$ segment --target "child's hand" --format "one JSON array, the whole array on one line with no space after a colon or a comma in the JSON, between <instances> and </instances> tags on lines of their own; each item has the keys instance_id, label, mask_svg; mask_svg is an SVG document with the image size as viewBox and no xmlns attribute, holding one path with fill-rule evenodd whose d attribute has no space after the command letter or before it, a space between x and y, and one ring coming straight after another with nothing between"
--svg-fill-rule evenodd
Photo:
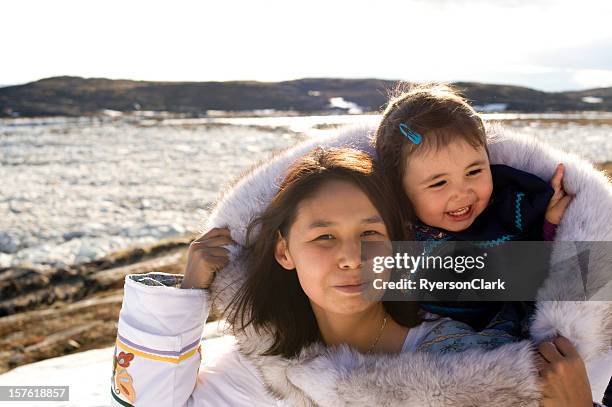
<instances>
[{"instance_id":1,"label":"child's hand","mask_svg":"<svg viewBox=\"0 0 612 407\"><path fill-rule=\"evenodd\" d=\"M554 190L554 194L550 200L545 215L545 219L552 224L557 225L560 223L565 211L572 200L573 196L566 193L563 187L564 166L561 162L557 167L555 172L550 182L552 187Z\"/></svg>"},{"instance_id":2,"label":"child's hand","mask_svg":"<svg viewBox=\"0 0 612 407\"><path fill-rule=\"evenodd\" d=\"M229 260L229 251L222 245L235 244L231 237L229 229L225 228L213 228L199 238L193 241L189 246L187 262L183 280L181 284L181 288L208 288L214 277L214 273L220 270L228 264Z\"/></svg>"}]
</instances>

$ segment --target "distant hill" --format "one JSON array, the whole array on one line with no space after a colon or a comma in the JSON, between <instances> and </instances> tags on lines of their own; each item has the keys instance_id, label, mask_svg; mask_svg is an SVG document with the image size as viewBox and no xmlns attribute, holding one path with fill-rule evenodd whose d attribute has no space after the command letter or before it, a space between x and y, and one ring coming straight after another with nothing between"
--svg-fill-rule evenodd
<instances>
[{"instance_id":1,"label":"distant hill","mask_svg":"<svg viewBox=\"0 0 612 407\"><path fill-rule=\"evenodd\" d=\"M371 79L304 79L272 83L249 81L217 82L157 82L71 77L65 76L44 79L23 85L0 88L0 116L46 116L55 115L78 116L98 113L105 109L127 112L138 110L165 111L200 116L211 110L239 112L268 109L283 111L292 110L307 114L346 111L351 104L356 104L364 111L378 111L385 103L388 92L398 81ZM522 87L462 82L456 84L475 105L480 106L482 110L501 110L522 112L579 111L587 110L612 111L612 88L607 88L568 92L544 92ZM342 98L341 103L333 107L329 104L331 98Z\"/></svg>"}]
</instances>

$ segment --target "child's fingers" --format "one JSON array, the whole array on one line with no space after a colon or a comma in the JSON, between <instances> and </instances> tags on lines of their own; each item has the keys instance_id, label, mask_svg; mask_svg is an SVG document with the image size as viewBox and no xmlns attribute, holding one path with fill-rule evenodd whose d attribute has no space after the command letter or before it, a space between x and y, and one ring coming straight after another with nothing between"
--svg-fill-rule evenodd
<instances>
[{"instance_id":1,"label":"child's fingers","mask_svg":"<svg viewBox=\"0 0 612 407\"><path fill-rule=\"evenodd\" d=\"M560 199L564 196L564 191L563 193L562 189L558 189L560 190L555 190L552 197L550 199L549 203L549 207L556 206Z\"/></svg>"},{"instance_id":2,"label":"child's fingers","mask_svg":"<svg viewBox=\"0 0 612 407\"><path fill-rule=\"evenodd\" d=\"M562 163L560 163L556 168L555 172L551 180L551 185L555 192L555 195L561 188L562 190L562 182L564 171L564 167Z\"/></svg>"},{"instance_id":3,"label":"child's fingers","mask_svg":"<svg viewBox=\"0 0 612 407\"><path fill-rule=\"evenodd\" d=\"M570 195L565 195L557 202L556 206L561 213L563 213L567 208L571 202L574 196Z\"/></svg>"}]
</instances>

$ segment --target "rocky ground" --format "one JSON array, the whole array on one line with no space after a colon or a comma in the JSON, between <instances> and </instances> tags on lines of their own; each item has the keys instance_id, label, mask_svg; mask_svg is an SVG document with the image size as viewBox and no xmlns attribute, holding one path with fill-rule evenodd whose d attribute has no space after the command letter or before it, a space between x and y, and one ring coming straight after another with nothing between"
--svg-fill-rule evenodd
<instances>
[{"instance_id":1,"label":"rocky ground","mask_svg":"<svg viewBox=\"0 0 612 407\"><path fill-rule=\"evenodd\" d=\"M607 173L608 177L611 178L612 176L612 162L608 162L603 164L602 164L599 166L603 171Z\"/></svg>"},{"instance_id":2,"label":"rocky ground","mask_svg":"<svg viewBox=\"0 0 612 407\"><path fill-rule=\"evenodd\" d=\"M0 374L15 367L41 360L91 349L112 346L116 336L118 314L122 303L124 278L127 274L153 272L182 273L186 251L190 238L184 237L167 240L151 246L118 253L101 260L66 269L55 269L48 267L9 269L0 272L0 314L6 316L0 318Z\"/></svg>"}]
</instances>

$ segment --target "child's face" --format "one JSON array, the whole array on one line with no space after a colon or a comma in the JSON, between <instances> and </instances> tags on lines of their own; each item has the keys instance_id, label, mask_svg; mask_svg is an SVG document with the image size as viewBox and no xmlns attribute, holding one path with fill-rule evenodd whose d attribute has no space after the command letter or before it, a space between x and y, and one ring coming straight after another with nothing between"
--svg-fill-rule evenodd
<instances>
[{"instance_id":1,"label":"child's face","mask_svg":"<svg viewBox=\"0 0 612 407\"><path fill-rule=\"evenodd\" d=\"M464 141L460 140L436 151L412 155L408 160L402 181L403 187L414 208L416 216L425 224L449 231L457 232L467 229L488 205L493 189L492 177L487 154L484 145L476 148Z\"/></svg>"},{"instance_id":2,"label":"child's face","mask_svg":"<svg viewBox=\"0 0 612 407\"><path fill-rule=\"evenodd\" d=\"M300 202L298 206L296 220L290 228L287 239L279 239L276 246L275 257L280 264L290 272L296 272L302 288L308 297L316 315L323 313L352 314L366 310L374 304L361 295L365 288L361 272L361 242L388 240L388 235L383 219L364 192L350 182L333 180L323 184L313 196Z\"/></svg>"}]
</instances>

